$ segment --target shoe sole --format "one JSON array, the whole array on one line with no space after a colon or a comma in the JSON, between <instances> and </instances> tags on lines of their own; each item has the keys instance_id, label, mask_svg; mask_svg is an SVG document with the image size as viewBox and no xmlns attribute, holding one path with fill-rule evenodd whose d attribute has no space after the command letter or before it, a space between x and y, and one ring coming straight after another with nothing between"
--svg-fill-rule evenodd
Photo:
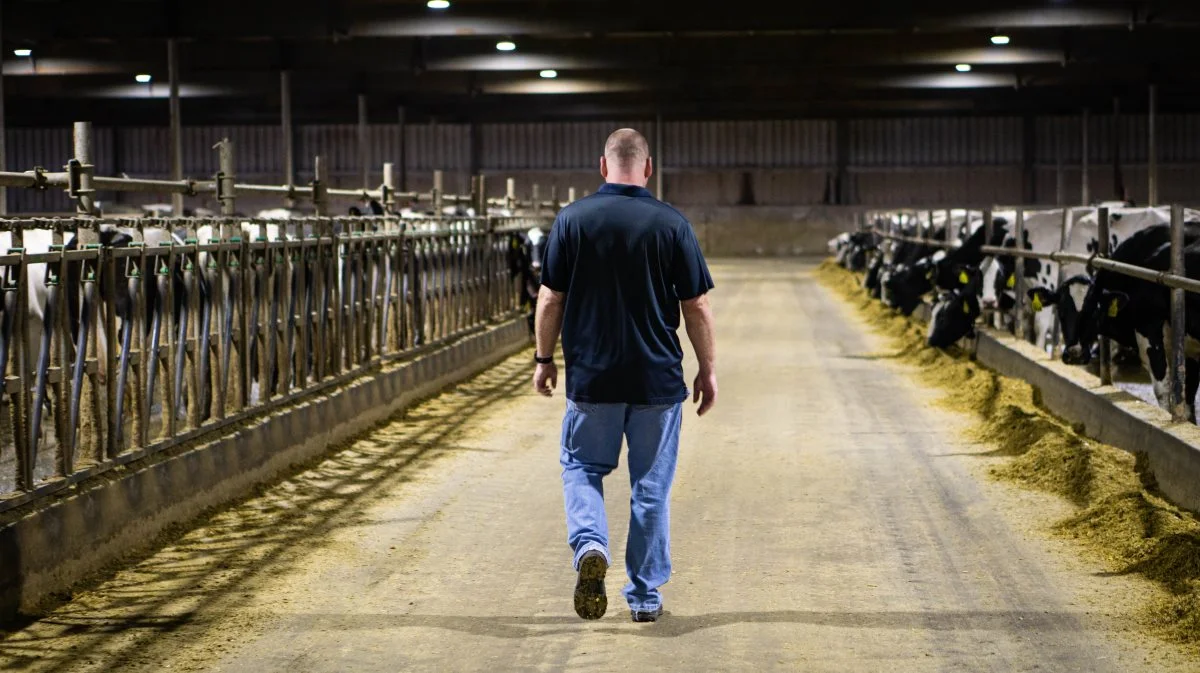
<instances>
[{"instance_id":1,"label":"shoe sole","mask_svg":"<svg viewBox=\"0 0 1200 673\"><path fill-rule=\"evenodd\" d=\"M607 569L607 565L602 557L593 555L583 559L580 565L574 597L574 605L577 615L583 619L592 620L600 619L606 613L607 599L604 582Z\"/></svg>"}]
</instances>

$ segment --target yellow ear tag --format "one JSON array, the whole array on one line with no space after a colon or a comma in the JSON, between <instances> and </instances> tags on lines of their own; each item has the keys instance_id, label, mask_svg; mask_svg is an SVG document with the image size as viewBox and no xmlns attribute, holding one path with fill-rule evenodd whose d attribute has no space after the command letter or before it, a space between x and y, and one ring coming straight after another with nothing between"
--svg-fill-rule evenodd
<instances>
[{"instance_id":1,"label":"yellow ear tag","mask_svg":"<svg viewBox=\"0 0 1200 673\"><path fill-rule=\"evenodd\" d=\"M1006 285L1008 289L1013 289L1015 286L1015 273L1014 275L1010 275L1007 281Z\"/></svg>"},{"instance_id":2,"label":"yellow ear tag","mask_svg":"<svg viewBox=\"0 0 1200 673\"><path fill-rule=\"evenodd\" d=\"M1115 298L1112 301L1108 310L1108 317L1112 318L1116 318L1119 314L1120 309L1119 300Z\"/></svg>"},{"instance_id":3,"label":"yellow ear tag","mask_svg":"<svg viewBox=\"0 0 1200 673\"><path fill-rule=\"evenodd\" d=\"M964 301L962 305L963 309L963 313L966 315L970 315L970 306L968 302Z\"/></svg>"},{"instance_id":4,"label":"yellow ear tag","mask_svg":"<svg viewBox=\"0 0 1200 673\"><path fill-rule=\"evenodd\" d=\"M960 283L964 285L968 284L970 279L966 271L961 271L959 278Z\"/></svg>"},{"instance_id":5,"label":"yellow ear tag","mask_svg":"<svg viewBox=\"0 0 1200 673\"><path fill-rule=\"evenodd\" d=\"M1044 306L1042 302L1040 294L1034 294L1032 301L1032 308L1034 312L1039 312L1043 310Z\"/></svg>"}]
</instances>

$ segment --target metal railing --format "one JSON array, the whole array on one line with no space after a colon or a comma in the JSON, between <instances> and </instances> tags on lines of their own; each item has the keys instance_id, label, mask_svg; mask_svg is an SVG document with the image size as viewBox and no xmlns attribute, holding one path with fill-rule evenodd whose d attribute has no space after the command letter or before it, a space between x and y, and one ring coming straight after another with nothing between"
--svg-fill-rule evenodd
<instances>
[{"instance_id":1,"label":"metal railing","mask_svg":"<svg viewBox=\"0 0 1200 673\"><path fill-rule=\"evenodd\" d=\"M1060 265L1058 284L1063 285L1062 265L1068 263L1084 265L1091 274L1101 270L1136 278L1172 289L1170 319L1172 343L1167 345L1171 351L1168 374L1171 413L1174 421L1187 421L1185 393L1186 292L1200 293L1200 280L1187 278L1185 261L1184 208L1181 204L1170 206L1170 230L1171 264L1168 272L1115 261L1107 258L1110 253L1110 209L1106 207L1097 208L1097 251L1086 255L1065 250L1071 211L1079 208L1036 208L1039 212L1061 210L1063 214L1059 250L1039 251L988 245L980 247L983 255L1054 261ZM886 214L880 211L866 212L860 224L882 238L926 245L951 250L962 246L960 240L950 238L948 225L946 240L933 240L927 236L915 237L895 233L897 213L910 211L896 211ZM1025 311L1026 293L1024 272L1015 275L1014 327L1016 335L1026 339ZM1099 338L1099 364L1101 384L1112 385L1112 360L1109 339ZM1026 212L1031 209L1017 207L1015 211L1013 238L1017 241L1023 240ZM994 210L968 211L966 217L969 225L971 212L980 212L986 232L985 241L993 240ZM1059 330L1059 318L1056 312L1054 330L1056 336ZM881 230L879 225L886 220L889 230ZM914 213L910 216L920 222L920 215ZM934 227L922 225L926 233ZM931 225L933 211L929 211Z\"/></svg>"},{"instance_id":2,"label":"metal railing","mask_svg":"<svg viewBox=\"0 0 1200 673\"><path fill-rule=\"evenodd\" d=\"M77 203L76 217L0 218L0 511L8 510L103 472L303 398L514 317L529 307L522 270L514 264L527 230L549 228L559 199L518 200L510 178L504 199L487 199L483 175L474 177L470 196L443 194L438 171L430 193L396 193L392 188L392 167L385 163L383 185L375 190L328 189L319 156L313 183L307 187L239 184L234 177L232 144L218 143L220 170L212 180L150 180L94 176L92 167L90 124L75 124L75 155L60 174L38 168L22 173L0 172L0 186L35 189L64 188ZM98 214L93 195L99 190L216 195L222 215L208 218L108 217ZM272 220L234 216L237 197L256 193L311 199L316 215ZM439 215L445 203L474 206L476 217L402 217L394 211L401 201L427 201ZM327 216L329 198L378 199L388 213L382 216ZM487 216L492 205L508 208L509 216Z\"/></svg>"},{"instance_id":3,"label":"metal railing","mask_svg":"<svg viewBox=\"0 0 1200 673\"><path fill-rule=\"evenodd\" d=\"M395 359L408 357L517 315L522 301L519 275L513 273L511 238L532 227L548 227L549 218L472 218L417 221L388 216L279 220L279 239L241 235L259 222L240 218L0 220L0 227L15 237L9 253L0 255L0 372L5 379L0 401L0 423L7 431L0 445L0 511L95 474L370 372ZM122 248L95 243L101 233L115 231L137 239ZM35 253L22 245L35 235L53 240L48 251ZM157 231L173 231L170 242L147 244Z\"/></svg>"}]
</instances>

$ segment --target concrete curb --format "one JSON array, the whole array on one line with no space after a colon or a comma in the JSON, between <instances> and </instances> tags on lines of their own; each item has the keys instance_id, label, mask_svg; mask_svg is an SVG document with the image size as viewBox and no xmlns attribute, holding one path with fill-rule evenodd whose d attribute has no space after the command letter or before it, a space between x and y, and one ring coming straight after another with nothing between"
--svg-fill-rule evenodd
<instances>
[{"instance_id":1,"label":"concrete curb","mask_svg":"<svg viewBox=\"0 0 1200 673\"><path fill-rule=\"evenodd\" d=\"M1098 378L1079 367L1070 366L1050 358L1036 347L1005 333L980 329L976 354L981 363L1004 375L1026 380L1040 390L1043 405L1055 414L1074 423L1083 424L1086 435L1125 450L1146 455L1148 466L1163 494L1176 504L1194 511L1200 511L1200 427L1190 423L1173 423L1167 411L1149 404L1114 386L1102 386Z\"/></svg>"},{"instance_id":2,"label":"concrete curb","mask_svg":"<svg viewBox=\"0 0 1200 673\"><path fill-rule=\"evenodd\" d=\"M384 368L291 406L226 430L199 443L150 456L90 478L58 494L5 513L0 519L0 624L37 611L52 598L124 556L143 548L169 527L192 520L207 509L229 503L249 494L254 487L277 478L291 469L324 453L330 446L358 435L424 397L475 375L529 345L528 328L522 318L469 335L439 349Z\"/></svg>"}]
</instances>

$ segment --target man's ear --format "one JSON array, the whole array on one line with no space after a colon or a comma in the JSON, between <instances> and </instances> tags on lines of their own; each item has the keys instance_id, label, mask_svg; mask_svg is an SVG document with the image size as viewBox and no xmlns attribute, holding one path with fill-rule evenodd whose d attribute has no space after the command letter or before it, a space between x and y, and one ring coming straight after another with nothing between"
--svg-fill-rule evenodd
<instances>
[{"instance_id":1,"label":"man's ear","mask_svg":"<svg viewBox=\"0 0 1200 673\"><path fill-rule=\"evenodd\" d=\"M652 176L653 172L653 158L648 156L644 172L644 177L648 179Z\"/></svg>"},{"instance_id":2,"label":"man's ear","mask_svg":"<svg viewBox=\"0 0 1200 673\"><path fill-rule=\"evenodd\" d=\"M600 161L600 171L602 178L607 179L608 173L607 161L605 156L601 156Z\"/></svg>"}]
</instances>

